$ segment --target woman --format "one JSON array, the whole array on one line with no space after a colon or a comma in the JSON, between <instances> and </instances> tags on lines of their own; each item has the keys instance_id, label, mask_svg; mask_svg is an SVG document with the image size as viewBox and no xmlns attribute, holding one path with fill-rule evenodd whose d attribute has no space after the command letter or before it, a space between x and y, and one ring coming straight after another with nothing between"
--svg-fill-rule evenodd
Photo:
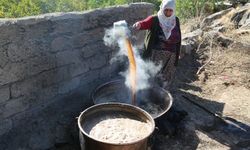
<instances>
[{"instance_id":1,"label":"woman","mask_svg":"<svg viewBox=\"0 0 250 150\"><path fill-rule=\"evenodd\" d=\"M170 86L170 84L173 79L175 71L175 67L177 66L178 61L180 52L181 40L181 35L179 19L175 15L175 0L163 0L158 13L154 16L149 16L144 20L134 23L133 27L138 30L148 30L146 35L145 42L145 49L143 53L143 58L149 58L157 64L162 64L162 68L157 78L160 78L162 87L168 89Z\"/></svg>"}]
</instances>

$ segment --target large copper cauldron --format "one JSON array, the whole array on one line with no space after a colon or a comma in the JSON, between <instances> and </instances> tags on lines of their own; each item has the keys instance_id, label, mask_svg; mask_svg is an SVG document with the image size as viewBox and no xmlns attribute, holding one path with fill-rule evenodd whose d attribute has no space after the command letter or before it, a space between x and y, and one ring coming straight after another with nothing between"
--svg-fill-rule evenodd
<instances>
[{"instance_id":1,"label":"large copper cauldron","mask_svg":"<svg viewBox=\"0 0 250 150\"><path fill-rule=\"evenodd\" d=\"M136 105L151 114L154 119L156 119L160 117L164 114L171 108L173 99L170 93L164 89L156 85L153 86L147 89L137 92L137 96ZM131 104L131 93L124 83L124 80L116 80L104 84L100 86L92 93L92 97L94 104L99 104L109 102L117 102Z\"/></svg>"},{"instance_id":2,"label":"large copper cauldron","mask_svg":"<svg viewBox=\"0 0 250 150\"><path fill-rule=\"evenodd\" d=\"M137 107L131 105L119 103L108 103L104 104L101 104L93 106L87 109L83 112L81 114L78 119L78 126L80 130L79 136L80 138L81 149L84 150L147 150L148 140L148 139L153 132L155 127L155 123L153 117L145 111ZM132 143L117 144L113 144L101 141L97 139L95 139L89 135L90 131L98 122L111 118L121 118L119 117L126 118L127 118L144 122L148 122L150 126L151 130L145 137L137 141L131 142Z\"/></svg>"}]
</instances>

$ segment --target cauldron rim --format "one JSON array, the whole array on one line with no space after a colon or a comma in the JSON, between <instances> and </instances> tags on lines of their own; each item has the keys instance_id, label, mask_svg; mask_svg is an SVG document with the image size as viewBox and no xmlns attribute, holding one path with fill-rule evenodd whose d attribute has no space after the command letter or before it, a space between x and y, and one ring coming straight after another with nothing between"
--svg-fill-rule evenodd
<instances>
[{"instance_id":1,"label":"cauldron rim","mask_svg":"<svg viewBox=\"0 0 250 150\"><path fill-rule=\"evenodd\" d=\"M119 82L121 83L125 81L124 79L117 79L115 80L111 80L113 81L106 82L98 86L97 85L97 89L96 87L91 94L91 98L93 102L95 105L100 104L96 102L95 97L95 93L103 87L110 84L115 83L119 83ZM155 117L153 117L155 120L159 118L168 112L169 110L172 106L173 102L173 98L169 91L168 91L165 89L159 86L154 86L156 85L152 86L158 88L162 91L166 93L167 93L167 94L169 97L169 104L167 108L162 112L160 113ZM128 103L124 103L122 104L126 104ZM139 107L141 110L142 108ZM119 103L118 101L117 103ZM103 102L102 104L104 104ZM135 106L137 107L139 106Z\"/></svg>"},{"instance_id":2,"label":"cauldron rim","mask_svg":"<svg viewBox=\"0 0 250 150\"><path fill-rule=\"evenodd\" d=\"M80 130L81 134L82 133L89 138L93 140L104 144L118 146L132 145L144 140L145 140L150 137L150 135L154 132L155 126L155 122L153 117L147 112L139 107L132 105L123 103L113 102L106 102L108 103L103 103L94 105L86 109L82 112L78 118L78 126ZM90 111L96 107L104 106L106 105L114 105L119 106L128 107L139 110L140 111L147 117L151 124L151 130L148 134L148 135L143 138L140 139L132 142L117 144L119 143L111 143L102 141L92 137L87 133L85 131L82 126L81 119L83 115L89 111Z\"/></svg>"}]
</instances>

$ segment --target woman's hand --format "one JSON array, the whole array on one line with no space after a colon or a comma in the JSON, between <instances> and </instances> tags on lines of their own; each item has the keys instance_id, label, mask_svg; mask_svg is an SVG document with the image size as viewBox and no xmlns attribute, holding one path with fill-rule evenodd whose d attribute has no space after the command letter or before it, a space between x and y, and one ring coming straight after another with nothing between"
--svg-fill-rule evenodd
<instances>
[{"instance_id":1,"label":"woman's hand","mask_svg":"<svg viewBox=\"0 0 250 150\"><path fill-rule=\"evenodd\" d=\"M138 22L136 22L133 26L134 29L139 30L141 28L141 24Z\"/></svg>"}]
</instances>

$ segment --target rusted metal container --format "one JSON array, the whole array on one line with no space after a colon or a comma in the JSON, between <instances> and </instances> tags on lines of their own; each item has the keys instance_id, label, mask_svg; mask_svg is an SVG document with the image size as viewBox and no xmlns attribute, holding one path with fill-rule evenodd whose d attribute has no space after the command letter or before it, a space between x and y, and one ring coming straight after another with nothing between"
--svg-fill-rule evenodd
<instances>
[{"instance_id":1,"label":"rusted metal container","mask_svg":"<svg viewBox=\"0 0 250 150\"><path fill-rule=\"evenodd\" d=\"M160 118L163 115L170 109L172 105L173 99L170 93L166 90L156 85L153 85L153 86L147 89L143 90L137 92L136 97L136 105L151 114L154 119ZM124 80L114 80L101 85L93 91L91 96L94 103L95 104L99 104L109 102L115 102L131 104L131 92L126 86L124 83ZM153 107L156 107L160 110L152 114ZM152 107L148 109L144 107L145 105L150 106Z\"/></svg>"},{"instance_id":2,"label":"rusted metal container","mask_svg":"<svg viewBox=\"0 0 250 150\"><path fill-rule=\"evenodd\" d=\"M82 112L78 119L79 135L81 147L82 150L147 150L148 144L148 140L150 136L153 132L155 128L155 124L154 120L150 114L143 110L138 107L133 106L131 105L120 103L106 103L102 104L99 104L91 107ZM97 139L95 139L89 135L90 130L99 122L108 118L117 118L121 117L122 115L122 118L127 118L150 123L151 128L151 132L150 132L143 138L137 141L134 141L130 143L120 144L114 144L101 141Z\"/></svg>"}]
</instances>

